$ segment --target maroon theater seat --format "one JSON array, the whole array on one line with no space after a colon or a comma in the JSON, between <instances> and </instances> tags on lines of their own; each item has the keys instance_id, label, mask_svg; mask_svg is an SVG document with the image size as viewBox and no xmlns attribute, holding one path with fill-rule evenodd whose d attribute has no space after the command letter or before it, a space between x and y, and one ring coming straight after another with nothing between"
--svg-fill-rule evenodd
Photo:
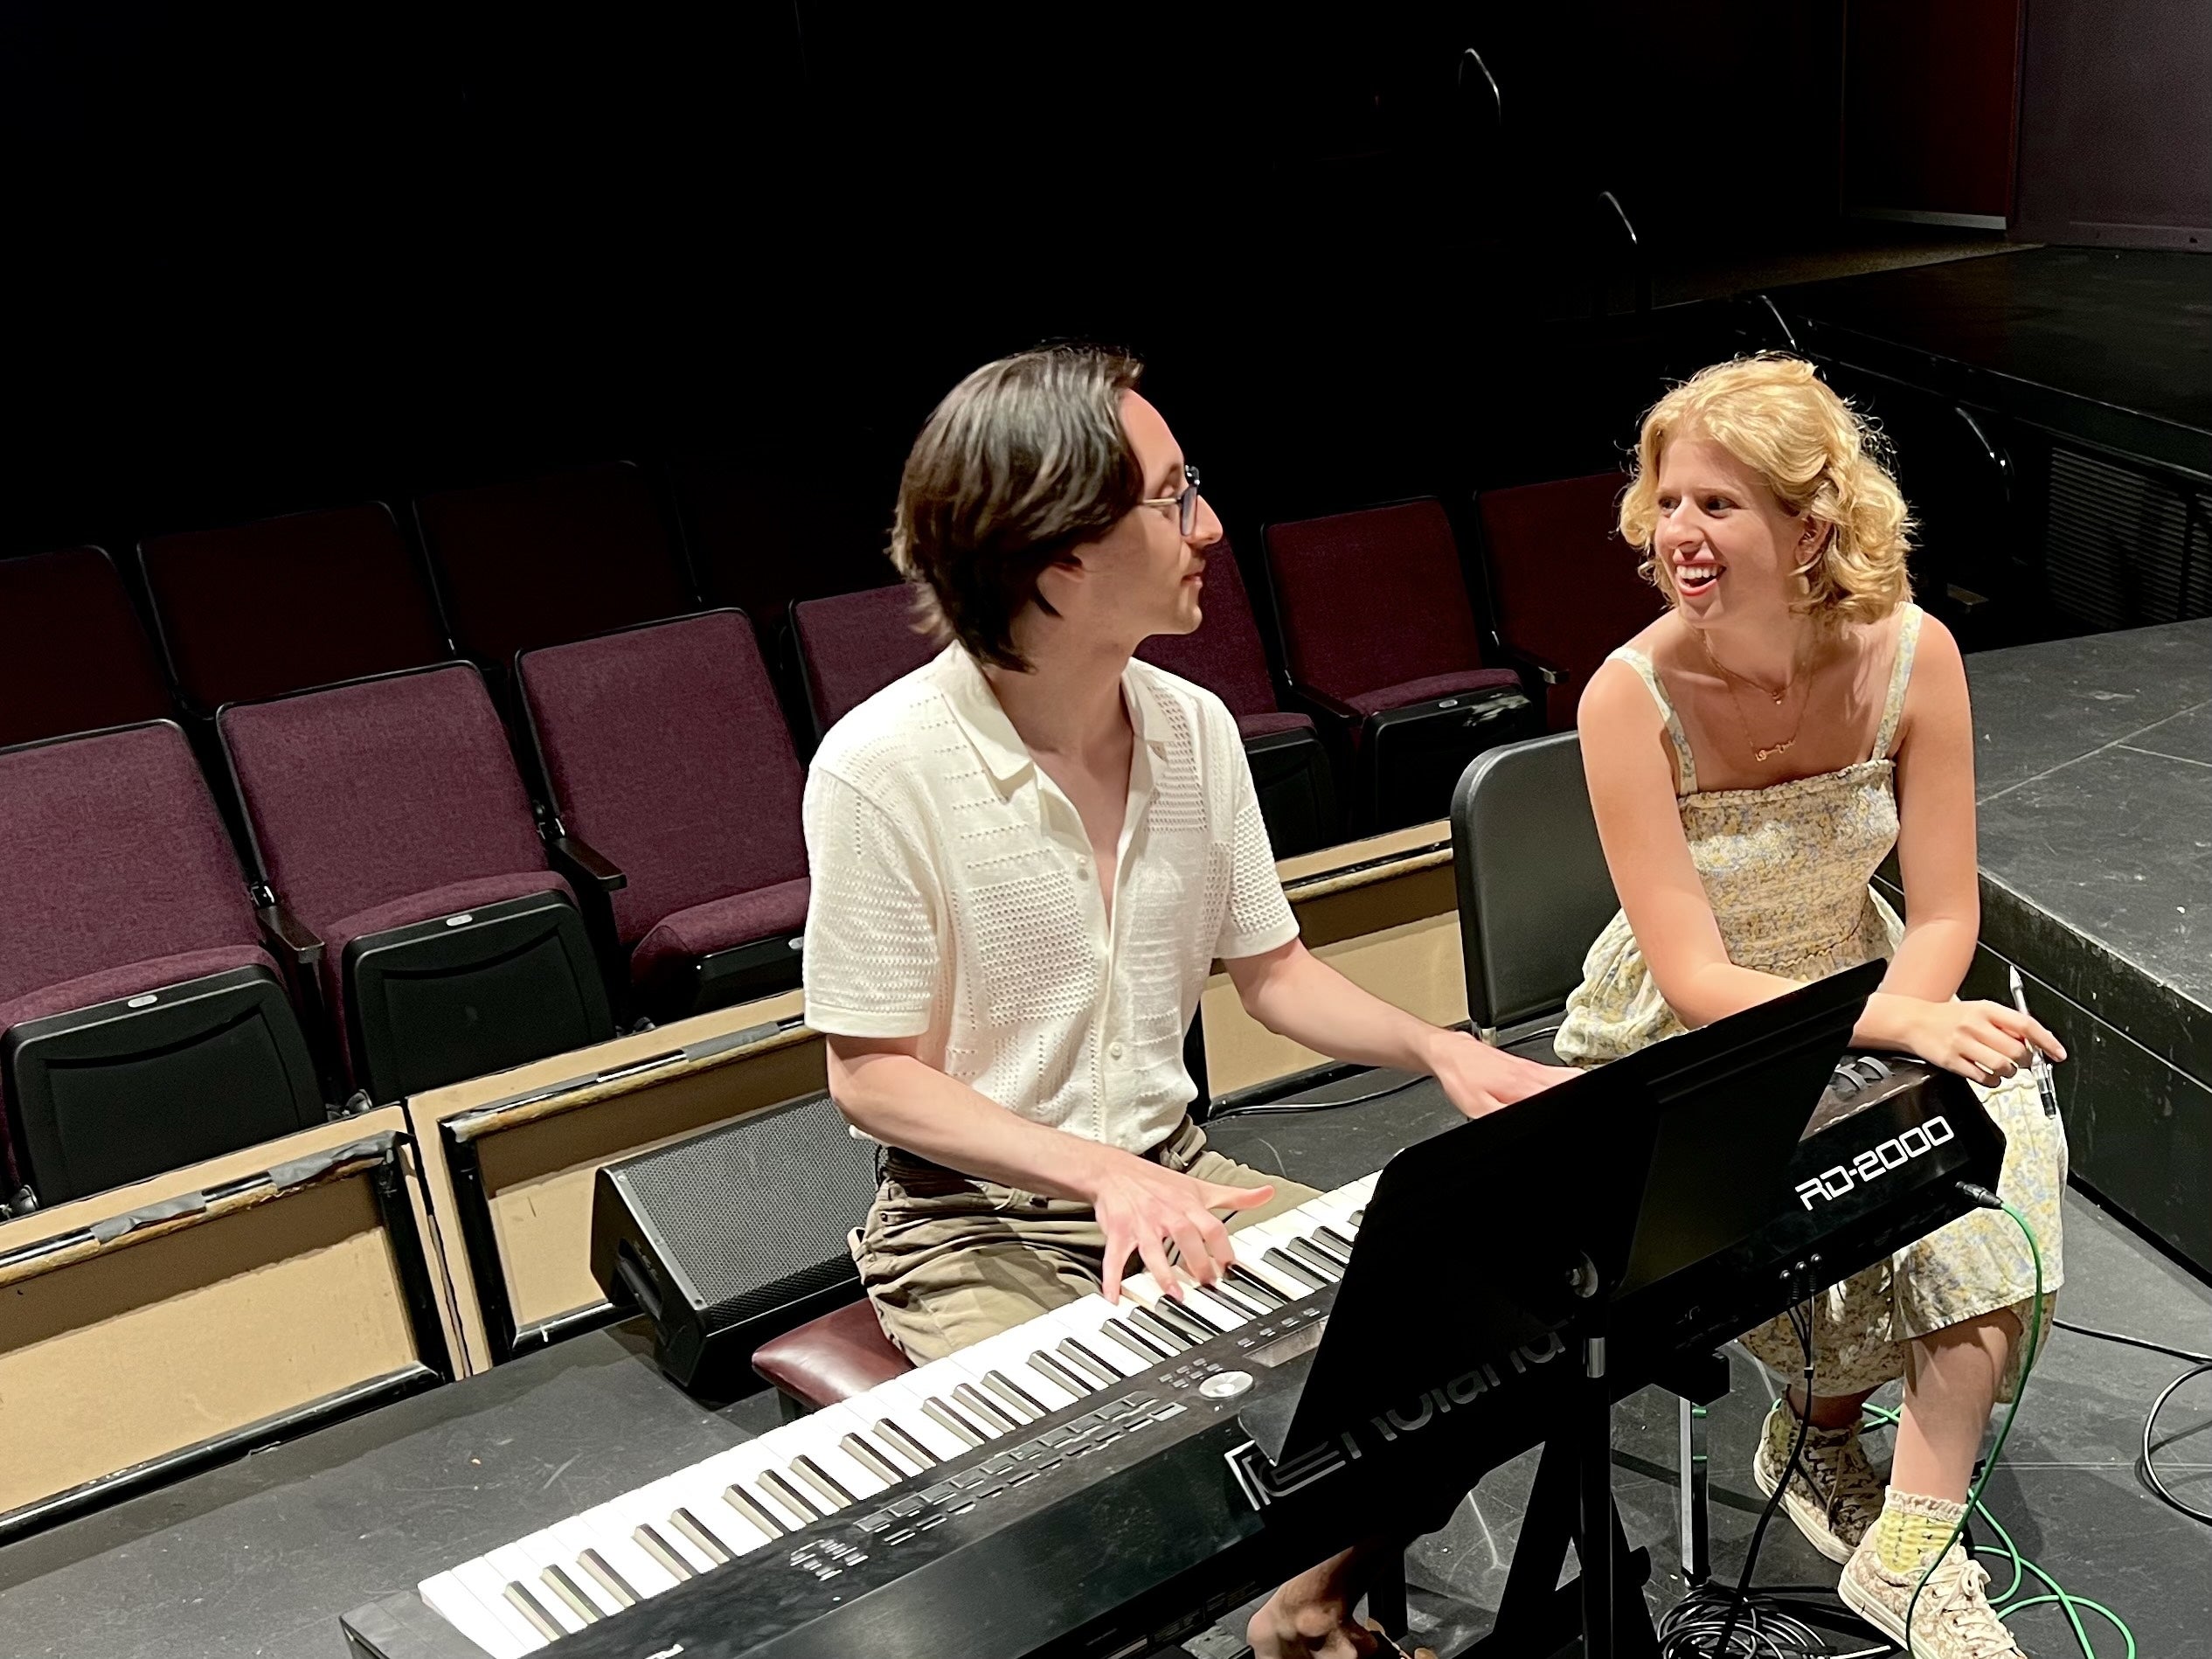
<instances>
[{"instance_id":1,"label":"maroon theater seat","mask_svg":"<svg viewBox=\"0 0 2212 1659\"><path fill-rule=\"evenodd\" d=\"M1439 502L1425 499L1267 528L1262 531L1293 698L1314 711L1354 761L1356 828L1380 830L1446 816L1457 777L1476 753L1533 733L1537 718L1512 669L1487 666L1450 523Z\"/></svg>"},{"instance_id":2,"label":"maroon theater seat","mask_svg":"<svg viewBox=\"0 0 2212 1659\"><path fill-rule=\"evenodd\" d=\"M89 546L0 561L0 746L160 718L170 711L158 663L115 569L101 549Z\"/></svg>"},{"instance_id":3,"label":"maroon theater seat","mask_svg":"<svg viewBox=\"0 0 2212 1659\"><path fill-rule=\"evenodd\" d=\"M1225 538L1207 552L1200 627L1189 635L1157 635L1143 642L1137 654L1145 660L1217 693L1237 719L1274 851L1279 858L1313 850L1337 839L1340 828L1329 760L1309 714L1279 710L1260 634L1235 553Z\"/></svg>"},{"instance_id":4,"label":"maroon theater seat","mask_svg":"<svg viewBox=\"0 0 2212 1659\"><path fill-rule=\"evenodd\" d=\"M1475 499L1484 543L1494 636L1502 654L1517 658L1543 684L1549 730L1573 730L1580 694L1606 655L1654 620L1665 605L1658 592L1637 574L1638 556L1619 535L1617 508L1629 479L1618 472L1480 492Z\"/></svg>"},{"instance_id":5,"label":"maroon theater seat","mask_svg":"<svg viewBox=\"0 0 2212 1659\"><path fill-rule=\"evenodd\" d=\"M155 537L141 543L138 555L173 677L185 697L198 710L436 662L447 654L444 633L425 581L387 507L379 503L282 517L233 528Z\"/></svg>"},{"instance_id":6,"label":"maroon theater seat","mask_svg":"<svg viewBox=\"0 0 2212 1659\"><path fill-rule=\"evenodd\" d=\"M793 603L880 584L893 573L885 552L903 455L879 453L867 433L830 431L802 448L752 446L735 453L681 455L669 467L673 491L705 603L742 609L761 627L781 623Z\"/></svg>"},{"instance_id":7,"label":"maroon theater seat","mask_svg":"<svg viewBox=\"0 0 2212 1659\"><path fill-rule=\"evenodd\" d=\"M871 1303L864 1297L770 1339L753 1350L752 1368L778 1389L782 1398L808 1411L818 1410L873 1388L913 1369L911 1360L884 1336Z\"/></svg>"},{"instance_id":8,"label":"maroon theater seat","mask_svg":"<svg viewBox=\"0 0 2212 1659\"><path fill-rule=\"evenodd\" d=\"M559 831L584 842L627 880L611 897L611 919L639 1005L658 1019L701 1011L796 985L808 891L801 815L803 775L747 617L727 608L522 654L517 670L530 732Z\"/></svg>"},{"instance_id":9,"label":"maroon theater seat","mask_svg":"<svg viewBox=\"0 0 2212 1659\"><path fill-rule=\"evenodd\" d=\"M260 947L253 906L222 823L179 727L165 720L0 750L0 1105L7 1122L0 1144L10 1193L26 1182L47 1204L125 1184L322 1121L322 1096L310 1053L273 961Z\"/></svg>"},{"instance_id":10,"label":"maroon theater seat","mask_svg":"<svg viewBox=\"0 0 2212 1659\"><path fill-rule=\"evenodd\" d=\"M817 741L843 717L875 692L932 660L942 647L915 626L917 613L913 590L904 582L856 592L794 602L790 613L799 667Z\"/></svg>"},{"instance_id":11,"label":"maroon theater seat","mask_svg":"<svg viewBox=\"0 0 2212 1659\"><path fill-rule=\"evenodd\" d=\"M474 665L456 663L397 673L220 710L215 724L243 805L271 927L294 942L302 966L316 964L339 1054L351 1081L381 1102L604 1039L613 1033L608 1000L570 885L551 870L497 714Z\"/></svg>"},{"instance_id":12,"label":"maroon theater seat","mask_svg":"<svg viewBox=\"0 0 2212 1659\"><path fill-rule=\"evenodd\" d=\"M517 651L580 638L632 623L666 617L693 608L689 584L646 477L634 465L619 462L508 484L455 490L417 501L415 513L444 600L447 618L458 647L495 677L503 677Z\"/></svg>"}]
</instances>

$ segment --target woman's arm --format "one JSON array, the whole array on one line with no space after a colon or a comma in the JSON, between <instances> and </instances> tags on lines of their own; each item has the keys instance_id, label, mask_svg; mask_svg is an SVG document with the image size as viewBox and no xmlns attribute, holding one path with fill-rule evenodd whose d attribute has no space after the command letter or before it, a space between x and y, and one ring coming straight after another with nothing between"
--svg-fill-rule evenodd
<instances>
[{"instance_id":1,"label":"woman's arm","mask_svg":"<svg viewBox=\"0 0 2212 1659\"><path fill-rule=\"evenodd\" d=\"M1796 989L1793 981L1736 966L1730 960L1683 835L1668 745L1661 712L1640 677L1625 663L1608 660L1594 676L1579 705L1578 722L1586 779L1601 842L1618 896L1661 996L1684 1024L1696 1028Z\"/></svg>"},{"instance_id":2,"label":"woman's arm","mask_svg":"<svg viewBox=\"0 0 2212 1659\"><path fill-rule=\"evenodd\" d=\"M1854 1036L1867 1045L1911 1051L1975 1078L2006 1075L2026 1057L2028 1042L2057 1059L2064 1050L2044 1027L1998 1003L1952 1002L1973 958L1979 930L1979 888L1972 717L1962 656L1948 629L1924 614L1896 746L1896 789L1901 825L1897 849L1906 900L1906 929L1879 991L1870 999Z\"/></svg>"}]
</instances>

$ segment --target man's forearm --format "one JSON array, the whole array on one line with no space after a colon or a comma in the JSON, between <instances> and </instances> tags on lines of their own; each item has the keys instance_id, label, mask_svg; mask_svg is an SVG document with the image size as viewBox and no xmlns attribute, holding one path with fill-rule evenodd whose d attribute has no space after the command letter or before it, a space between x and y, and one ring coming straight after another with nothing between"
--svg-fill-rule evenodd
<instances>
[{"instance_id":1,"label":"man's forearm","mask_svg":"<svg viewBox=\"0 0 2212 1659\"><path fill-rule=\"evenodd\" d=\"M909 1055L878 1053L833 1066L832 1091L846 1119L876 1139L977 1177L1036 1193L1091 1203L1106 1166L1130 1154L1021 1117L925 1062Z\"/></svg>"},{"instance_id":2,"label":"man's forearm","mask_svg":"<svg viewBox=\"0 0 2212 1659\"><path fill-rule=\"evenodd\" d=\"M1245 1010L1269 1030L1336 1060L1417 1072L1432 1071L1435 1041L1446 1032L1363 989L1300 946L1267 966L1238 989Z\"/></svg>"}]
</instances>

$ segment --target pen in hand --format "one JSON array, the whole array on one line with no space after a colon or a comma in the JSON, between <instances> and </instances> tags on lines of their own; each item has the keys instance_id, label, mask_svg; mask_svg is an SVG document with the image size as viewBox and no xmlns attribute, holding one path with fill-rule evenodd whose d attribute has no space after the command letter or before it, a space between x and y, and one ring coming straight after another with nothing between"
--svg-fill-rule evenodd
<instances>
[{"instance_id":1,"label":"pen in hand","mask_svg":"<svg viewBox=\"0 0 2212 1659\"><path fill-rule=\"evenodd\" d=\"M2059 1110L2054 1076L2047 1056L2031 1042L2029 1045L2031 1068L2047 1116L2059 1116ZM2021 977L2016 964L2008 967L2009 993L2016 1010L2025 1017L2031 1017L2027 1005Z\"/></svg>"}]
</instances>

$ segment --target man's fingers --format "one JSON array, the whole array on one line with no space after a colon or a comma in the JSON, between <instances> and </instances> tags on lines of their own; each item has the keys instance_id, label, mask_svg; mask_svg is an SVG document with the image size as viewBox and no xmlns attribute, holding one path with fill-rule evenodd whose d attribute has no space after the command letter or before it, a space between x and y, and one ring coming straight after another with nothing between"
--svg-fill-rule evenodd
<instances>
[{"instance_id":1,"label":"man's fingers","mask_svg":"<svg viewBox=\"0 0 2212 1659\"><path fill-rule=\"evenodd\" d=\"M1234 1187L1201 1181L1203 1207L1209 1210L1224 1208L1245 1210L1265 1203L1272 1197L1275 1189L1272 1184L1254 1188Z\"/></svg>"},{"instance_id":2,"label":"man's fingers","mask_svg":"<svg viewBox=\"0 0 2212 1659\"><path fill-rule=\"evenodd\" d=\"M1152 1237L1149 1228L1137 1235L1138 1253L1162 1292L1181 1300L1181 1288L1158 1239Z\"/></svg>"},{"instance_id":3,"label":"man's fingers","mask_svg":"<svg viewBox=\"0 0 2212 1659\"><path fill-rule=\"evenodd\" d=\"M1106 1232L1104 1269L1101 1293L1109 1304L1118 1303L1125 1267L1131 1252L1129 1238L1126 1231L1118 1226L1109 1226Z\"/></svg>"},{"instance_id":4,"label":"man's fingers","mask_svg":"<svg viewBox=\"0 0 2212 1659\"><path fill-rule=\"evenodd\" d=\"M1206 1247L1203 1235L1194 1222L1187 1218L1176 1220L1168 1230L1179 1256L1183 1274L1202 1285L1211 1284L1218 1276L1218 1270ZM1179 1277L1172 1282L1170 1293L1179 1300L1183 1297L1182 1280ZM1162 1288L1168 1288L1170 1281L1162 1278Z\"/></svg>"}]
</instances>

